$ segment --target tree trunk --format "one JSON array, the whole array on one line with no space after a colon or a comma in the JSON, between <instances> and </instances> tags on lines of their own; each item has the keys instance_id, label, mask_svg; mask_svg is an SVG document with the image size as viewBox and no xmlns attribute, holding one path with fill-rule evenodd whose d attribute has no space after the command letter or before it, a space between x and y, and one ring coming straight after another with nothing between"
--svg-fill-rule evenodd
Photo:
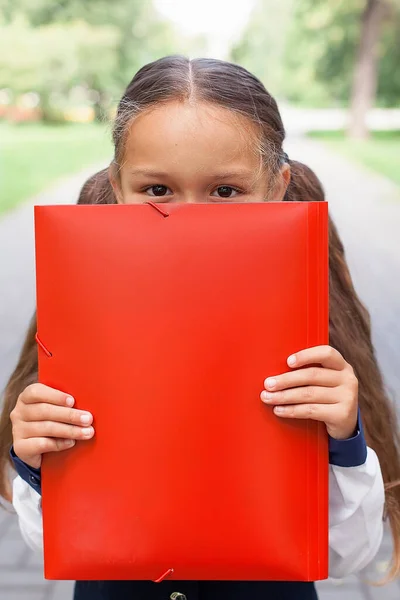
<instances>
[{"instance_id":1,"label":"tree trunk","mask_svg":"<svg viewBox=\"0 0 400 600\"><path fill-rule=\"evenodd\" d=\"M383 0L367 0L361 21L361 32L354 71L352 89L350 115L349 133L350 137L360 139L366 139L369 135L366 119L369 109L373 107L376 95L378 67L378 44L383 21L387 6Z\"/></svg>"}]
</instances>

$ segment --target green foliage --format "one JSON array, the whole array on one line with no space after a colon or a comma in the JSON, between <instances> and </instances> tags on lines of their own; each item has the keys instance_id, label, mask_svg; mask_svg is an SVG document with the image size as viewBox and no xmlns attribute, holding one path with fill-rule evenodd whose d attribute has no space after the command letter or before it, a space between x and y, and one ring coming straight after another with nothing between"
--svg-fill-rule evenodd
<instances>
[{"instance_id":1,"label":"green foliage","mask_svg":"<svg viewBox=\"0 0 400 600\"><path fill-rule=\"evenodd\" d=\"M141 66L166 54L179 51L171 27L159 18L151 3L138 0L115 0L112 4L107 0L34 0L0 0L0 88L9 88L16 94L33 91L39 93L45 117L50 118L68 102L68 94L76 87L86 88L99 117L111 104L117 102L123 90Z\"/></svg>"},{"instance_id":2,"label":"green foliage","mask_svg":"<svg viewBox=\"0 0 400 600\"><path fill-rule=\"evenodd\" d=\"M349 96L354 60L358 39L361 14L364 4L364 0L342 0L327 2L323 0L301 0L296 3L296 7L288 34L284 64L288 72L282 92L291 100L311 104L328 104L339 105L345 103Z\"/></svg>"},{"instance_id":3,"label":"green foliage","mask_svg":"<svg viewBox=\"0 0 400 600\"><path fill-rule=\"evenodd\" d=\"M0 88L11 88L16 95L34 91L40 95L45 113L49 111L52 103L62 108L67 101L67 93L74 87L84 83L96 90L116 88L113 81L113 73L117 68L117 46L119 39L119 33L115 28L107 26L93 27L83 22L75 22L68 24L53 24L32 28L26 21L20 19L0 28ZM104 57L99 62L99 56Z\"/></svg>"},{"instance_id":4,"label":"green foliage","mask_svg":"<svg viewBox=\"0 0 400 600\"><path fill-rule=\"evenodd\" d=\"M393 15L390 25L385 28L381 42L380 49L380 63L378 81L378 102L382 107L400 106L400 1L396 0L398 4L396 10L392 13Z\"/></svg>"},{"instance_id":5,"label":"green foliage","mask_svg":"<svg viewBox=\"0 0 400 600\"><path fill-rule=\"evenodd\" d=\"M113 26L119 31L119 42L117 47L118 59L118 70L114 72L114 77L123 88L143 64L172 51L173 47L173 35L169 26L159 18L151 1L133 0L115 0L111 3L107 0L52 0L0 0L3 5L9 7L5 14L24 14L32 25L36 27L55 23L66 24L76 21L83 21L93 27ZM99 63L103 58L105 53L98 54Z\"/></svg>"},{"instance_id":6,"label":"green foliage","mask_svg":"<svg viewBox=\"0 0 400 600\"><path fill-rule=\"evenodd\" d=\"M297 104L304 104L309 106L346 105L350 96L353 69L360 35L361 16L365 7L365 0L283 0L277 4L274 0L259 0L242 39L232 51L232 57L258 75L273 94ZM396 0L391 0L389 15L385 20L378 50L380 56L377 103L384 106L399 106L400 88L400 3Z\"/></svg>"},{"instance_id":7,"label":"green foliage","mask_svg":"<svg viewBox=\"0 0 400 600\"><path fill-rule=\"evenodd\" d=\"M274 95L281 95L284 86L285 72L282 66L285 49L285 41L291 18L291 13L294 0L281 0L277 2L273 0L259 0L255 8L247 28L241 40L232 48L231 57L233 61L241 64L252 72L264 82L268 90Z\"/></svg>"}]
</instances>

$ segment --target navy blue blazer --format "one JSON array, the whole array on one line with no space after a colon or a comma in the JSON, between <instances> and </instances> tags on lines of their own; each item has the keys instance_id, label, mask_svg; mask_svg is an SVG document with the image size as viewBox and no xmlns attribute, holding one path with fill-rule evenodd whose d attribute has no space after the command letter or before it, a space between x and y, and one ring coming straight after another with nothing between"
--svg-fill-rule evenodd
<instances>
[{"instance_id":1,"label":"navy blue blazer","mask_svg":"<svg viewBox=\"0 0 400 600\"><path fill-rule=\"evenodd\" d=\"M101 582L94 581L86 582L80 581L76 583L74 600L195 600L317 600L317 594L313 583L303 582L289 582L219 581L166 581L155 583L148 581L129 581L117 582L113 581Z\"/></svg>"}]
</instances>

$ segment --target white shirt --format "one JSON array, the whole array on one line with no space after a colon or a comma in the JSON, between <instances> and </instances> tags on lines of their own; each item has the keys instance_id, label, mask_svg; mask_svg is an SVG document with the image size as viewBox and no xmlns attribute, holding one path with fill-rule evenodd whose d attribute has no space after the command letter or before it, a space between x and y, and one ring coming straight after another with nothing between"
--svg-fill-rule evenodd
<instances>
[{"instance_id":1,"label":"white shirt","mask_svg":"<svg viewBox=\"0 0 400 600\"><path fill-rule=\"evenodd\" d=\"M383 534L384 487L378 458L373 450L368 448L366 461L363 465L354 467L343 467L330 465L329 470L329 575L334 578L341 578L360 571L372 561L379 549ZM40 495L27 483L17 475L13 483L13 504L18 515L20 528L24 539L31 548L39 552L43 552L43 528Z\"/></svg>"}]
</instances>

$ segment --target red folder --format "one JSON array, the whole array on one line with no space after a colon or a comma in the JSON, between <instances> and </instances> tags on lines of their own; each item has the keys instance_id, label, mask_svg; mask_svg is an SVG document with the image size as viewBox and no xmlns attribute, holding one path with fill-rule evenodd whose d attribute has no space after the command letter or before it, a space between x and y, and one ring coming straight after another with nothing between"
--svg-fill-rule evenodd
<instances>
[{"instance_id":1,"label":"red folder","mask_svg":"<svg viewBox=\"0 0 400 600\"><path fill-rule=\"evenodd\" d=\"M295 351L328 342L327 204L323 203L283 203L153 204L138 205L64 206L35 206L39 364L39 381L75 396L76 407L93 412L96 435L91 441L78 442L72 450L45 455L43 465L43 501L45 576L49 579L238 580L315 580L327 577L327 477L328 469L327 440L323 423L280 419L259 399L265 377L287 371L286 358Z\"/></svg>"}]
</instances>

